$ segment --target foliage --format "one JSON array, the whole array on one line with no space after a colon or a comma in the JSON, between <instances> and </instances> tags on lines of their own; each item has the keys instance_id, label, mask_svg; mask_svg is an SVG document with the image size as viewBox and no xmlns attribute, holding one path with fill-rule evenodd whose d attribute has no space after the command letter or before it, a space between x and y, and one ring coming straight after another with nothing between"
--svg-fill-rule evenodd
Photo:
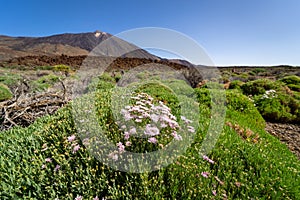
<instances>
[{"instance_id":1,"label":"foliage","mask_svg":"<svg viewBox=\"0 0 300 200\"><path fill-rule=\"evenodd\" d=\"M31 82L31 86L34 91L43 91L52 86L56 83L59 82L59 81L61 77L53 74L48 74L50 75L43 76L40 78L36 80Z\"/></svg>"},{"instance_id":2,"label":"foliage","mask_svg":"<svg viewBox=\"0 0 300 200\"><path fill-rule=\"evenodd\" d=\"M210 107L212 103L210 95L218 89L209 90L205 88L195 90L198 102L192 106L199 106L199 113L195 113L191 107L188 117L199 114L199 126L195 133L195 137L185 153L174 162L166 167L153 172L137 173L127 173L112 169L97 160L90 154L89 141L82 138L82 133L92 138L91 132L96 129L92 126L86 126L84 131L78 124L79 121L88 119L92 112L96 112L96 122L113 141L119 141L125 138L114 118L113 111L114 99L112 95L119 97L111 88L101 88L78 99L62 109L52 116L45 116L26 128L14 128L4 132L0 132L0 199L73 199L81 197L85 199L91 199L96 197L110 199L252 199L300 199L300 162L279 140L267 134L264 130L264 121L254 106L250 99L236 90L227 91L227 114L226 121L259 135L259 139L257 143L242 139L233 127L225 125L213 151L206 155L199 154L200 150L210 124ZM175 96L173 88L153 82L143 87L137 87L134 93L146 93L154 98L153 103L161 101L170 108L175 117L182 113L175 113L185 103L178 100L184 99L179 95ZM81 115L76 115L74 108L77 102L82 111ZM130 105L135 105L136 101L132 100ZM79 116L86 117L81 120ZM178 91L183 90L177 87Z\"/></svg>"},{"instance_id":3,"label":"foliage","mask_svg":"<svg viewBox=\"0 0 300 200\"><path fill-rule=\"evenodd\" d=\"M63 72L67 73L71 72L71 70L70 66L65 65L61 64L59 65L57 65L53 66L52 70L55 71Z\"/></svg>"},{"instance_id":4,"label":"foliage","mask_svg":"<svg viewBox=\"0 0 300 200\"><path fill-rule=\"evenodd\" d=\"M256 68L253 70L251 71L255 74L259 74L262 73L267 72L267 70L262 68Z\"/></svg>"},{"instance_id":5,"label":"foliage","mask_svg":"<svg viewBox=\"0 0 300 200\"><path fill-rule=\"evenodd\" d=\"M239 80L235 80L231 82L230 81L229 89L241 89L241 86L245 83Z\"/></svg>"},{"instance_id":6,"label":"foliage","mask_svg":"<svg viewBox=\"0 0 300 200\"><path fill-rule=\"evenodd\" d=\"M279 81L284 83L292 90L300 92L300 77L295 75L290 75L292 76L287 76L281 79L279 79Z\"/></svg>"},{"instance_id":7,"label":"foliage","mask_svg":"<svg viewBox=\"0 0 300 200\"><path fill-rule=\"evenodd\" d=\"M88 91L103 90L105 90L110 89L114 87L116 83L116 80L107 73L103 73L101 76L93 78L91 82L88 87Z\"/></svg>"},{"instance_id":8,"label":"foliage","mask_svg":"<svg viewBox=\"0 0 300 200\"><path fill-rule=\"evenodd\" d=\"M2 101L10 99L12 96L12 94L9 88L5 85L0 83L0 101Z\"/></svg>"},{"instance_id":9,"label":"foliage","mask_svg":"<svg viewBox=\"0 0 300 200\"><path fill-rule=\"evenodd\" d=\"M2 75L0 75L0 83L1 83L8 86L9 87L16 85L18 82L19 81L21 80L21 76L19 74L8 72L6 72Z\"/></svg>"},{"instance_id":10,"label":"foliage","mask_svg":"<svg viewBox=\"0 0 300 200\"><path fill-rule=\"evenodd\" d=\"M263 95L266 91L267 90L275 90L277 91L282 89L283 84L279 83L280 82L275 82L268 79L259 79L257 80L251 81L246 83L241 86L241 88L244 94L249 95L253 95L251 96L258 95Z\"/></svg>"},{"instance_id":11,"label":"foliage","mask_svg":"<svg viewBox=\"0 0 300 200\"><path fill-rule=\"evenodd\" d=\"M254 99L256 105L261 114L265 119L269 121L286 122L300 122L300 101L288 95L281 92L277 92L274 90L273 94L269 94L271 93L269 92L273 90L269 90L264 94L255 96Z\"/></svg>"}]
</instances>

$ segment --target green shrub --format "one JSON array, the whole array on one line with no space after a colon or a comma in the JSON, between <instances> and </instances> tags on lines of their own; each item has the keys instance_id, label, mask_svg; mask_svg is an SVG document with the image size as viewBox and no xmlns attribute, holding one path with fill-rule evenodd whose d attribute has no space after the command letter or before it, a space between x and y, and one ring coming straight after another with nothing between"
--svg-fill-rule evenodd
<instances>
[{"instance_id":1,"label":"green shrub","mask_svg":"<svg viewBox=\"0 0 300 200\"><path fill-rule=\"evenodd\" d=\"M296 85L297 84L289 84L287 85L291 90L300 92L300 84Z\"/></svg>"},{"instance_id":2,"label":"green shrub","mask_svg":"<svg viewBox=\"0 0 300 200\"><path fill-rule=\"evenodd\" d=\"M263 94L265 95L258 95L254 97L255 103L262 116L267 120L269 121L282 122L300 122L300 117L299 113L300 107L300 101L286 94L280 92L276 92L273 96L271 95Z\"/></svg>"},{"instance_id":3,"label":"green shrub","mask_svg":"<svg viewBox=\"0 0 300 200\"><path fill-rule=\"evenodd\" d=\"M267 71L266 69L260 68L255 68L255 69L251 71L255 74L263 73Z\"/></svg>"},{"instance_id":4,"label":"green shrub","mask_svg":"<svg viewBox=\"0 0 300 200\"><path fill-rule=\"evenodd\" d=\"M241 86L245 83L239 80L235 80L231 82L230 81L229 89L241 89Z\"/></svg>"},{"instance_id":5,"label":"green shrub","mask_svg":"<svg viewBox=\"0 0 300 200\"><path fill-rule=\"evenodd\" d=\"M7 72L7 73L2 74L4 75L0 75L0 83L1 83L8 86L9 87L11 87L17 84L22 78L19 74Z\"/></svg>"},{"instance_id":6,"label":"green shrub","mask_svg":"<svg viewBox=\"0 0 300 200\"><path fill-rule=\"evenodd\" d=\"M196 88L195 90L197 97L197 99L200 105L203 105L209 108L211 108L211 99L209 89L205 88Z\"/></svg>"},{"instance_id":7,"label":"green shrub","mask_svg":"<svg viewBox=\"0 0 300 200\"><path fill-rule=\"evenodd\" d=\"M88 86L88 91L91 92L97 90L105 90L110 89L114 87L116 83L116 80L108 73L103 73L101 76L93 78L91 82Z\"/></svg>"},{"instance_id":8,"label":"green shrub","mask_svg":"<svg viewBox=\"0 0 300 200\"><path fill-rule=\"evenodd\" d=\"M0 83L0 101L4 101L9 99L12 98L12 94L9 88L5 85Z\"/></svg>"},{"instance_id":9,"label":"green shrub","mask_svg":"<svg viewBox=\"0 0 300 200\"><path fill-rule=\"evenodd\" d=\"M65 65L61 64L59 65L57 65L53 66L52 70L54 71L65 72L63 73L68 73L72 71L70 66Z\"/></svg>"},{"instance_id":10,"label":"green shrub","mask_svg":"<svg viewBox=\"0 0 300 200\"><path fill-rule=\"evenodd\" d=\"M247 73L250 75L253 76L257 75L256 74L256 73L252 71L251 71Z\"/></svg>"},{"instance_id":11,"label":"green shrub","mask_svg":"<svg viewBox=\"0 0 300 200\"><path fill-rule=\"evenodd\" d=\"M277 91L282 90L283 83L275 82L271 80L267 79L259 79L257 80L251 81L246 83L241 86L241 88L244 94L249 95L253 95L251 96L258 95L263 95L266 91L267 90L275 90Z\"/></svg>"},{"instance_id":12,"label":"green shrub","mask_svg":"<svg viewBox=\"0 0 300 200\"><path fill-rule=\"evenodd\" d=\"M33 91L43 91L54 85L55 83L59 82L59 81L61 77L53 74L48 74L50 75L43 76L40 78L36 80L31 82L31 84Z\"/></svg>"},{"instance_id":13,"label":"green shrub","mask_svg":"<svg viewBox=\"0 0 300 200\"><path fill-rule=\"evenodd\" d=\"M295 75L290 75L292 76L287 76L281 79L279 79L279 81L285 83L291 90L300 92L300 77Z\"/></svg>"},{"instance_id":14,"label":"green shrub","mask_svg":"<svg viewBox=\"0 0 300 200\"><path fill-rule=\"evenodd\" d=\"M237 112L240 112L241 117L242 116L246 114L252 116L249 120L253 121L253 123L256 123L262 125L264 124L264 121L261 115L255 107L253 101L248 97L242 94L240 91L236 90L228 90L226 93L227 104L227 108L230 110Z\"/></svg>"},{"instance_id":15,"label":"green shrub","mask_svg":"<svg viewBox=\"0 0 300 200\"><path fill-rule=\"evenodd\" d=\"M290 84L299 85L300 83L300 77L295 75L290 75L292 76L287 76L281 79L278 80L280 81L287 84L287 85Z\"/></svg>"},{"instance_id":16,"label":"green shrub","mask_svg":"<svg viewBox=\"0 0 300 200\"><path fill-rule=\"evenodd\" d=\"M213 81L208 81L208 82L204 84L201 88L218 89L223 89L223 85L217 82Z\"/></svg>"}]
</instances>

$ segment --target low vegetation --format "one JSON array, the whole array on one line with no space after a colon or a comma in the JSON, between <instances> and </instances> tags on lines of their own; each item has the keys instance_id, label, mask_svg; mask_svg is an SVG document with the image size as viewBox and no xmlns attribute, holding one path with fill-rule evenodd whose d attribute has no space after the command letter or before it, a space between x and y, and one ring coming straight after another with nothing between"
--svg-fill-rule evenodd
<instances>
[{"instance_id":1,"label":"low vegetation","mask_svg":"<svg viewBox=\"0 0 300 200\"><path fill-rule=\"evenodd\" d=\"M9 88L5 85L0 83L0 101L8 100L8 99L12 98L13 95L12 94Z\"/></svg>"},{"instance_id":2,"label":"low vegetation","mask_svg":"<svg viewBox=\"0 0 300 200\"><path fill-rule=\"evenodd\" d=\"M126 127L120 128L115 119L112 110L113 106L123 106L112 101L112 96L121 97L113 88L117 80L106 75L94 80L89 88L92 92L86 95L61 109L55 115L42 117L26 128L14 128L0 133L0 199L102 199L256 199L300 199L300 161L278 139L264 132L265 120L272 113L278 113L278 120L285 119L292 122L299 117L299 101L285 91L285 81L273 83L266 80L255 81L246 83L236 82L235 86L226 92L226 103L227 107L223 130L213 150L206 155L201 154L200 150L211 121L211 108L214 103L211 98L211 93L219 88L219 84L212 84L212 89L205 88L187 89L183 81L178 80L149 82L147 86L136 86L132 98L124 109L123 114L134 119L136 127L143 127L152 120L156 121L156 116L139 118L137 113L133 114L130 110L150 99L148 107L143 108L144 114L149 109L162 107L168 111L168 116L172 119L166 119L170 124L159 134L152 135L152 139L125 137ZM90 124L77 116L91 117L91 112L96 113L96 125L102 128L105 135L115 144L117 152L107 157L117 160L121 158L124 150L130 150L136 152L147 152L163 148L172 139L180 144L181 139L188 134L193 134L194 139L183 154L179 156L169 165L152 172L136 173L128 173L112 169L93 157L89 144L100 135L92 134L97 128L93 126L94 122L84 130L78 126L79 122ZM196 98L195 106L199 107L199 113L190 112L183 116L179 108L183 107L181 95ZM199 125L196 130L191 127L181 135L174 132L182 122L195 123L188 120L199 114ZM73 109L77 102L81 107L82 115L75 115ZM87 136L82 138L82 132ZM127 93L122 90L117 92ZM274 105L277 110L273 111Z\"/></svg>"}]
</instances>

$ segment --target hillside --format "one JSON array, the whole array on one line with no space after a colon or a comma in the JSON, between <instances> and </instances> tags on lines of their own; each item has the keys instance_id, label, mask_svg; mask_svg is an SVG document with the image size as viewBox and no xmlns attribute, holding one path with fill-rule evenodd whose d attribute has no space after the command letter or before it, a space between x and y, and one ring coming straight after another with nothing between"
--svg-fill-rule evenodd
<instances>
[{"instance_id":1,"label":"hillside","mask_svg":"<svg viewBox=\"0 0 300 200\"><path fill-rule=\"evenodd\" d=\"M73 56L86 55L90 52L102 42L112 37L109 44L104 47L108 49L103 49L103 54L108 56L113 55L117 55L121 52L131 52L132 49L136 51L123 56L128 57L146 58L155 59L159 58L155 56L142 49L139 48L134 45L115 37L108 33L97 31L94 32L82 33L73 34L75 33L68 33L55 35L44 37L18 37L0 36L0 60L8 60L12 58L20 57L29 55L32 56L48 55L46 56L60 55L65 54L63 55ZM104 53L109 52L109 55Z\"/></svg>"}]
</instances>

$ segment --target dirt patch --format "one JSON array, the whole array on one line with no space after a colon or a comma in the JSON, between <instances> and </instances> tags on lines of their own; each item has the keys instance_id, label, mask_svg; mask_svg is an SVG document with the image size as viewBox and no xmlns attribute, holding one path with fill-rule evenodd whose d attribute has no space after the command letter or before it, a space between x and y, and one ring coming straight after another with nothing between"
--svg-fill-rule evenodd
<instances>
[{"instance_id":1,"label":"dirt patch","mask_svg":"<svg viewBox=\"0 0 300 200\"><path fill-rule=\"evenodd\" d=\"M300 159L300 125L294 124L287 124L273 123L267 122L266 125L266 131L271 134L275 136L280 139L281 142L285 143L290 150Z\"/></svg>"}]
</instances>

